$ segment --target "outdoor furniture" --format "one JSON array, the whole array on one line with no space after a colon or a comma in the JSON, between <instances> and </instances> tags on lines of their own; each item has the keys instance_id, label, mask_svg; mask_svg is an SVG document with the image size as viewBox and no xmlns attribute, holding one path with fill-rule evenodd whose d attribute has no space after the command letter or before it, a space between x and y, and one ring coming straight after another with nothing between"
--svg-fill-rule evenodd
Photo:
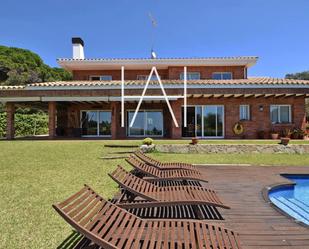
<instances>
[{"instance_id":1,"label":"outdoor furniture","mask_svg":"<svg viewBox=\"0 0 309 249\"><path fill-rule=\"evenodd\" d=\"M160 187L152 183L142 179L128 172L119 165L116 170L109 175L112 179L118 183L123 189L127 191L129 197L127 202L123 203L117 203L117 205L127 209L131 208L160 206L181 205L207 205L225 208L229 210L229 207L223 204L215 192L215 191L198 186L185 185L171 186ZM145 201L134 201L137 196L143 199Z\"/></svg>"},{"instance_id":2,"label":"outdoor furniture","mask_svg":"<svg viewBox=\"0 0 309 249\"><path fill-rule=\"evenodd\" d=\"M200 172L199 171L196 167L191 164L186 163L176 162L166 163L160 162L148 156L144 153L140 151L137 151L133 153L141 159L141 160L150 165L158 168L162 170L169 169L184 169L196 171Z\"/></svg>"},{"instance_id":3,"label":"outdoor furniture","mask_svg":"<svg viewBox=\"0 0 309 249\"><path fill-rule=\"evenodd\" d=\"M156 167L147 164L142 161L139 160L136 156L132 155L130 157L125 160L131 165L138 171L147 176L147 178L142 178L146 180L150 179L163 180L173 180L194 181L198 181L207 182L204 178L203 180L202 174L198 171L189 170L185 169L176 169L162 170Z\"/></svg>"},{"instance_id":4,"label":"outdoor furniture","mask_svg":"<svg viewBox=\"0 0 309 249\"><path fill-rule=\"evenodd\" d=\"M124 248L128 249L133 248L145 248L153 249L170 248L197 249L201 248L210 249L240 249L241 247L237 234L231 230L219 226L198 221L191 221L185 220L181 221L169 220L149 220L141 219L121 208L105 200L89 187L86 184L85 187L64 201L53 206L56 211L74 228L86 238L92 241L92 245L87 244L88 248L95 248L99 247L109 249Z\"/></svg>"}]
</instances>

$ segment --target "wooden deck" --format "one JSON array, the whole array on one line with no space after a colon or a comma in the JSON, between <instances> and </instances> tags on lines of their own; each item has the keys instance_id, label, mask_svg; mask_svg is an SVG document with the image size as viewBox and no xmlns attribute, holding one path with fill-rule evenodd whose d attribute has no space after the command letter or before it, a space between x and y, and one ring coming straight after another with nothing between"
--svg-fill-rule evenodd
<instances>
[{"instance_id":1,"label":"wooden deck","mask_svg":"<svg viewBox=\"0 0 309 249\"><path fill-rule=\"evenodd\" d=\"M244 249L309 249L309 229L303 226L298 224L291 219L283 215L276 210L263 200L262 189L265 187L276 183L289 182L289 181L281 177L279 173L309 173L309 167L265 167L223 166L203 166L199 168L206 173L209 182L204 186L215 189L219 195L231 209L227 210L220 209L220 212L225 220L218 222L226 227L239 232Z\"/></svg>"}]
</instances>

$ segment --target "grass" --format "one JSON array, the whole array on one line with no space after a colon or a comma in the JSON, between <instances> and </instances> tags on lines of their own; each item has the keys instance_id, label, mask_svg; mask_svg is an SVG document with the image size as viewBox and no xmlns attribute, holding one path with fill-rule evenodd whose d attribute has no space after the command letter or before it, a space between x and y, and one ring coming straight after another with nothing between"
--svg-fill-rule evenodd
<instances>
[{"instance_id":1,"label":"grass","mask_svg":"<svg viewBox=\"0 0 309 249\"><path fill-rule=\"evenodd\" d=\"M119 163L126 166L123 160L101 160L100 156L106 156L112 153L131 149L104 148L103 145L107 143L116 143L139 144L140 141L18 141L8 142L2 141L0 145L0 229L1 233L0 240L0 248L57 248L72 232L72 228L50 207L53 203L61 201L81 188L85 182L105 197L110 198L117 190L117 185L107 176ZM163 161L181 161L195 163L244 163L282 165L309 165L309 155L289 155L285 154L269 155L234 155L212 154L195 155L191 158L184 154L166 154L154 153L153 156ZM172 140L158 140L157 143L177 143ZM176 141L184 144L189 141Z\"/></svg>"}]
</instances>

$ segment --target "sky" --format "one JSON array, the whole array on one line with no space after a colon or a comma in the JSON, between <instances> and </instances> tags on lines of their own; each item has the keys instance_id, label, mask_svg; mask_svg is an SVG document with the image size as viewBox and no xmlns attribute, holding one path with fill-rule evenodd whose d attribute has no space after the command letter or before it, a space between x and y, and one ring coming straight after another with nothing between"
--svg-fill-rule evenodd
<instances>
[{"instance_id":1,"label":"sky","mask_svg":"<svg viewBox=\"0 0 309 249\"><path fill-rule=\"evenodd\" d=\"M0 31L0 45L4 45L29 49L39 54L47 65L57 66L56 58L72 58L71 37L81 37L85 43L85 58L149 58L153 39L154 49L159 57L196 57L231 56L259 56L258 64L249 69L249 76L266 76L282 78L287 73L309 70L309 0L303 0L157 0L29 0L25 1L15 0L1 0ZM149 16L149 12L156 19L157 25L153 30Z\"/></svg>"}]
</instances>

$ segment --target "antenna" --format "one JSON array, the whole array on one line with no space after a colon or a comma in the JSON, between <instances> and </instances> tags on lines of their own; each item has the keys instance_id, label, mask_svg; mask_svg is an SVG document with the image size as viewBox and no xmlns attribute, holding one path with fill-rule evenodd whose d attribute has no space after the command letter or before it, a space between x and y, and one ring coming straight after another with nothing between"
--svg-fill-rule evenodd
<instances>
[{"instance_id":1,"label":"antenna","mask_svg":"<svg viewBox=\"0 0 309 249\"><path fill-rule=\"evenodd\" d=\"M148 15L151 22L152 27L151 36L151 59L156 59L157 57L156 53L154 51L154 31L157 26L157 22L150 12L149 13Z\"/></svg>"}]
</instances>

